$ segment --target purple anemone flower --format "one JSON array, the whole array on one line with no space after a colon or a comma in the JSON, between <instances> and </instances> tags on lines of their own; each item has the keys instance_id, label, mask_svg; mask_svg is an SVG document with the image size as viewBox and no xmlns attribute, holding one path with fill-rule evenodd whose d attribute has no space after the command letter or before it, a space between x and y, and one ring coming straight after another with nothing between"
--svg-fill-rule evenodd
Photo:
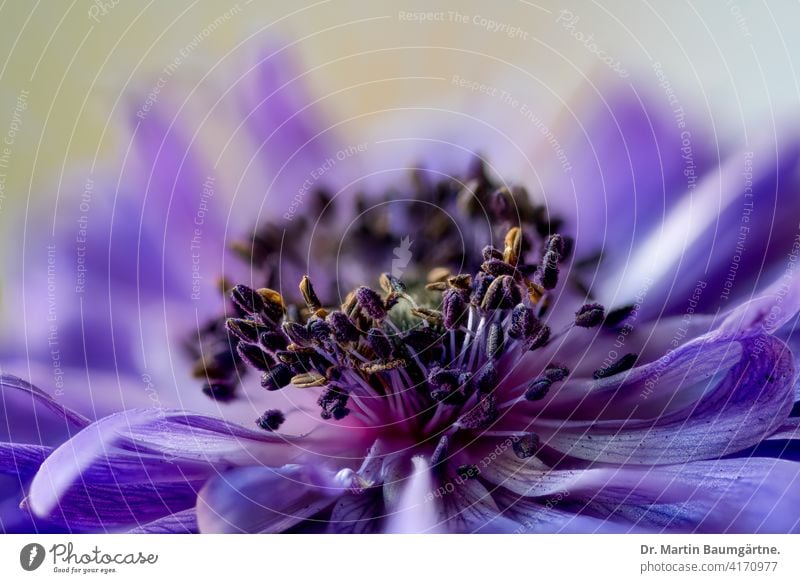
<instances>
[{"instance_id":1,"label":"purple anemone flower","mask_svg":"<svg viewBox=\"0 0 800 583\"><path fill-rule=\"evenodd\" d=\"M800 139L774 137L751 151L731 152L720 165L696 148L688 175L683 134L624 90L562 148L570 152L571 170L544 172L535 188L502 181L493 160L503 156L487 137L479 153L462 146L456 155L425 146L411 172L372 159L362 173L384 175L380 180L357 180L354 169L333 164L308 188L305 181L338 152L310 122L304 100L271 54L259 63L257 92L244 82L231 96L248 120L247 131L264 138L255 155L271 168L267 199L278 201L255 226L264 189L235 198L226 227L220 211L209 211L217 186L171 119L150 114L133 122L140 167L127 169L108 206L108 229L88 251L86 292L48 299L48 281L39 273L40 306L59 304L60 362L72 391L73 407L9 373L0 378L5 427L0 456L6 505L20 505L32 522L12 522L3 529L46 528L80 531L185 532L797 532L800 528L798 433L794 326L800 309L800 290L796 281L798 204L794 197ZM38 377L31 365L13 370L16 359L53 366L43 311L37 352L6 350L4 370L51 386L51 371ZM196 281L177 276L193 264L193 238L204 252ZM143 374L163 387L156 405L144 403ZM765 158L742 180L742 163L754 155Z\"/></svg>"}]
</instances>

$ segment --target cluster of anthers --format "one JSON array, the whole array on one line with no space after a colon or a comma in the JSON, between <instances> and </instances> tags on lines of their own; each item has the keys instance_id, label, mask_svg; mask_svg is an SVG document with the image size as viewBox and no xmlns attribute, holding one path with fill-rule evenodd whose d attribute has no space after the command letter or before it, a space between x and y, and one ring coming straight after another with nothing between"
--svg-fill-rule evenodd
<instances>
[{"instance_id":1,"label":"cluster of anthers","mask_svg":"<svg viewBox=\"0 0 800 583\"><path fill-rule=\"evenodd\" d=\"M482 250L483 260L477 274L454 274L444 267L430 271L426 284L411 285L385 272L380 278L381 292L362 286L349 293L338 310L325 307L306 276L299 284L306 309L288 309L280 293L266 288L255 290L240 284L233 289L232 298L242 317L227 319L226 328L238 340L237 353L246 364L261 372L261 385L270 392L289 387L321 391L317 402L323 419L376 429L388 435L417 441L440 435L442 446L458 431L477 431L491 436L491 427L504 410L523 400L541 401L555 384L562 382L571 374L564 366L549 364L534 378L527 378L520 386L508 387L513 370L527 352L539 350L565 331L552 332L546 321L551 291L558 285L560 266L570 255L571 240L556 234L534 240L516 226L507 231L503 250L488 245ZM579 308L571 325L588 328L600 325L607 318L603 306L592 302ZM539 446L536 434L516 435L514 450L522 458L532 456ZM286 418L280 410L267 410L256 422L265 430L276 431ZM634 359L626 358L594 373L597 378L619 373L632 366ZM531 255L541 258L537 264L525 263L524 257Z\"/></svg>"}]
</instances>

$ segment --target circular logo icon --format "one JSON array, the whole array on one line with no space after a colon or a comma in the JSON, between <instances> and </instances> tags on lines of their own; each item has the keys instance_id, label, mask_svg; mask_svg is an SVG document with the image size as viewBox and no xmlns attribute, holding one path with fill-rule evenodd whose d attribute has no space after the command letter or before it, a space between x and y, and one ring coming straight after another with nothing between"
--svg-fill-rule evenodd
<instances>
[{"instance_id":1,"label":"circular logo icon","mask_svg":"<svg viewBox=\"0 0 800 583\"><path fill-rule=\"evenodd\" d=\"M44 547L37 543L30 543L23 547L20 553L20 563L23 569L27 571L33 571L41 566L45 558L46 553Z\"/></svg>"}]
</instances>

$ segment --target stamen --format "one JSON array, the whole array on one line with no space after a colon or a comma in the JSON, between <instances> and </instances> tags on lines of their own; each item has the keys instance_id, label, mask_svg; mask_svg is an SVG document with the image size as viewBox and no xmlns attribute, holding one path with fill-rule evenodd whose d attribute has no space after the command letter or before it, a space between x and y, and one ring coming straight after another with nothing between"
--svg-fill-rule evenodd
<instances>
[{"instance_id":1,"label":"stamen","mask_svg":"<svg viewBox=\"0 0 800 583\"><path fill-rule=\"evenodd\" d=\"M327 384L327 380L325 376L315 372L309 372L293 376L291 380L292 385L298 388L307 388L323 386Z\"/></svg>"},{"instance_id":2,"label":"stamen","mask_svg":"<svg viewBox=\"0 0 800 583\"><path fill-rule=\"evenodd\" d=\"M481 303L481 307L485 310L510 309L521 302L521 294L519 288L510 276L506 275L502 275L497 277L491 282Z\"/></svg>"},{"instance_id":3,"label":"stamen","mask_svg":"<svg viewBox=\"0 0 800 583\"><path fill-rule=\"evenodd\" d=\"M236 386L233 382L219 381L211 381L203 384L202 391L205 395L217 401L224 402L233 400Z\"/></svg>"},{"instance_id":4,"label":"stamen","mask_svg":"<svg viewBox=\"0 0 800 583\"><path fill-rule=\"evenodd\" d=\"M519 436L519 439L515 440L512 445L512 448L516 456L520 459L528 459L536 454L540 447L540 439L538 435L534 433L527 433Z\"/></svg>"},{"instance_id":5,"label":"stamen","mask_svg":"<svg viewBox=\"0 0 800 583\"><path fill-rule=\"evenodd\" d=\"M364 286L360 286L355 293L355 298L358 306L371 318L378 320L384 319L386 313L382 299L376 291Z\"/></svg>"},{"instance_id":6,"label":"stamen","mask_svg":"<svg viewBox=\"0 0 800 583\"><path fill-rule=\"evenodd\" d=\"M281 389L285 387L291 383L293 374L290 367L283 363L278 363L268 371L263 373L261 380L262 387L269 391L273 391Z\"/></svg>"},{"instance_id":7,"label":"stamen","mask_svg":"<svg viewBox=\"0 0 800 583\"><path fill-rule=\"evenodd\" d=\"M501 251L490 245L486 245L482 251L482 255L485 261L488 261L493 259L498 260L503 260L503 254Z\"/></svg>"},{"instance_id":8,"label":"stamen","mask_svg":"<svg viewBox=\"0 0 800 583\"><path fill-rule=\"evenodd\" d=\"M576 313L575 325L579 327L590 328L600 325L604 319L604 308L601 304L595 303L584 304Z\"/></svg>"},{"instance_id":9,"label":"stamen","mask_svg":"<svg viewBox=\"0 0 800 583\"><path fill-rule=\"evenodd\" d=\"M632 368L637 361L638 355L634 353L628 353L610 365L594 372L593 378L597 380L615 375L626 371Z\"/></svg>"},{"instance_id":10,"label":"stamen","mask_svg":"<svg viewBox=\"0 0 800 583\"><path fill-rule=\"evenodd\" d=\"M245 312L250 315L257 315L263 312L266 307L262 298L255 290L244 285L235 285L232 291L232 298L235 304Z\"/></svg>"},{"instance_id":11,"label":"stamen","mask_svg":"<svg viewBox=\"0 0 800 583\"><path fill-rule=\"evenodd\" d=\"M274 367L276 363L273 357L266 352L258 345L242 342L237 345L237 351L242 360L254 368L259 371L267 371Z\"/></svg>"},{"instance_id":12,"label":"stamen","mask_svg":"<svg viewBox=\"0 0 800 583\"><path fill-rule=\"evenodd\" d=\"M388 337L381 329L375 328L371 328L367 334L367 343L373 351L378 359L387 360L392 356L392 345Z\"/></svg>"},{"instance_id":13,"label":"stamen","mask_svg":"<svg viewBox=\"0 0 800 583\"><path fill-rule=\"evenodd\" d=\"M306 304L310 312L313 314L321 309L322 305L316 294L308 276L304 275L299 285L299 288Z\"/></svg>"},{"instance_id":14,"label":"stamen","mask_svg":"<svg viewBox=\"0 0 800 583\"><path fill-rule=\"evenodd\" d=\"M467 302L466 293L460 289L451 288L444 291L442 302L443 326L449 330L455 329L463 320L467 313Z\"/></svg>"},{"instance_id":15,"label":"stamen","mask_svg":"<svg viewBox=\"0 0 800 583\"><path fill-rule=\"evenodd\" d=\"M328 314L327 321L331 328L335 341L341 344L346 344L352 342L356 342L359 338L359 331L349 318L342 312L336 311Z\"/></svg>"},{"instance_id":16,"label":"stamen","mask_svg":"<svg viewBox=\"0 0 800 583\"><path fill-rule=\"evenodd\" d=\"M531 382L525 394L525 398L529 401L537 401L543 399L547 394L553 382L548 377L540 377Z\"/></svg>"},{"instance_id":17,"label":"stamen","mask_svg":"<svg viewBox=\"0 0 800 583\"><path fill-rule=\"evenodd\" d=\"M256 420L256 424L263 429L270 432L275 431L285 422L285 416L279 409L271 409L268 410Z\"/></svg>"},{"instance_id":18,"label":"stamen","mask_svg":"<svg viewBox=\"0 0 800 583\"><path fill-rule=\"evenodd\" d=\"M246 342L255 343L259 343L259 335L262 328L254 321L246 319L237 319L231 318L226 321L226 328L235 336L241 340Z\"/></svg>"},{"instance_id":19,"label":"stamen","mask_svg":"<svg viewBox=\"0 0 800 583\"><path fill-rule=\"evenodd\" d=\"M336 387L330 387L318 398L318 403L322 409L321 417L326 420L333 418L338 421L344 418L350 413L350 409L346 407L349 397L344 391Z\"/></svg>"}]
</instances>

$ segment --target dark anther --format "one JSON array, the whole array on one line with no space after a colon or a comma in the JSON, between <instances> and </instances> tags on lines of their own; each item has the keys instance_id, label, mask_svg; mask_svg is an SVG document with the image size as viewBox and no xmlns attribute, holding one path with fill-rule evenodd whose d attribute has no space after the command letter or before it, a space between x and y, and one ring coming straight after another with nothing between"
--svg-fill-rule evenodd
<instances>
[{"instance_id":1,"label":"dark anther","mask_svg":"<svg viewBox=\"0 0 800 583\"><path fill-rule=\"evenodd\" d=\"M376 328L371 328L367 334L367 342L372 349L378 359L387 360L391 358L392 352L392 345L389 339L383 330Z\"/></svg>"},{"instance_id":2,"label":"dark anther","mask_svg":"<svg viewBox=\"0 0 800 583\"><path fill-rule=\"evenodd\" d=\"M492 362L489 361L475 374L472 380L474 386L479 393L484 394L491 393L496 387L498 376L497 370Z\"/></svg>"},{"instance_id":3,"label":"dark anther","mask_svg":"<svg viewBox=\"0 0 800 583\"><path fill-rule=\"evenodd\" d=\"M266 349L273 352L286 349L287 343L286 335L276 331L268 330L260 333L258 339L261 345Z\"/></svg>"},{"instance_id":4,"label":"dark anther","mask_svg":"<svg viewBox=\"0 0 800 583\"><path fill-rule=\"evenodd\" d=\"M330 387L324 391L317 401L318 405L322 408L321 417L326 420L333 418L335 420L341 420L350 413L350 409L346 407L349 397L346 392L336 387Z\"/></svg>"},{"instance_id":5,"label":"dark anther","mask_svg":"<svg viewBox=\"0 0 800 583\"><path fill-rule=\"evenodd\" d=\"M554 234L549 236L545 242L544 248L546 253L544 254L552 252L556 254L559 258L559 259L565 255L566 248L565 247L565 238L558 234Z\"/></svg>"},{"instance_id":6,"label":"dark anther","mask_svg":"<svg viewBox=\"0 0 800 583\"><path fill-rule=\"evenodd\" d=\"M474 305L479 306L481 305L488 290L495 278L484 272L478 272L472 282L472 291L470 297L470 302Z\"/></svg>"},{"instance_id":7,"label":"dark anther","mask_svg":"<svg viewBox=\"0 0 800 583\"><path fill-rule=\"evenodd\" d=\"M282 326L283 331L290 340L295 344L302 346L309 344L312 340L312 336L306 327L296 322L284 322Z\"/></svg>"},{"instance_id":8,"label":"dark anther","mask_svg":"<svg viewBox=\"0 0 800 583\"><path fill-rule=\"evenodd\" d=\"M443 324L449 331L455 328L461 323L467 312L467 306L465 298L465 294L462 290L453 288L445 290L442 299L442 304Z\"/></svg>"},{"instance_id":9,"label":"dark anther","mask_svg":"<svg viewBox=\"0 0 800 583\"><path fill-rule=\"evenodd\" d=\"M500 259L491 259L486 261L481 265L481 269L485 272L496 277L503 275L514 275L517 271L514 265L512 265Z\"/></svg>"},{"instance_id":10,"label":"dark anther","mask_svg":"<svg viewBox=\"0 0 800 583\"><path fill-rule=\"evenodd\" d=\"M359 336L359 332L348 316L341 312L336 311L331 313L327 316L327 320L332 330L334 338L338 343L345 343L358 341Z\"/></svg>"},{"instance_id":11,"label":"dark anther","mask_svg":"<svg viewBox=\"0 0 800 583\"><path fill-rule=\"evenodd\" d=\"M540 439L538 435L534 433L527 433L519 436L513 443L512 447L515 454L519 459L527 459L535 455L540 447Z\"/></svg>"},{"instance_id":12,"label":"dark anther","mask_svg":"<svg viewBox=\"0 0 800 583\"><path fill-rule=\"evenodd\" d=\"M536 334L530 346L530 350L535 350L544 346L549 342L551 334L551 330L549 326L543 325Z\"/></svg>"},{"instance_id":13,"label":"dark anther","mask_svg":"<svg viewBox=\"0 0 800 583\"><path fill-rule=\"evenodd\" d=\"M285 422L285 416L279 409L271 409L266 411L256 420L256 424L263 429L270 432L275 431Z\"/></svg>"},{"instance_id":14,"label":"dark anther","mask_svg":"<svg viewBox=\"0 0 800 583\"><path fill-rule=\"evenodd\" d=\"M260 345L245 343L243 342L238 344L237 351L242 360L257 370L262 371L267 371L274 367L275 363L273 357L263 350Z\"/></svg>"},{"instance_id":15,"label":"dark anther","mask_svg":"<svg viewBox=\"0 0 800 583\"><path fill-rule=\"evenodd\" d=\"M241 340L246 342L255 343L259 342L259 333L262 328L254 321L246 319L237 319L231 318L226 321L226 328L235 336Z\"/></svg>"},{"instance_id":16,"label":"dark anther","mask_svg":"<svg viewBox=\"0 0 800 583\"><path fill-rule=\"evenodd\" d=\"M283 316L286 310L286 306L282 297L277 291L267 288L261 288L256 291L262 299L264 306L264 315L272 322L279 322Z\"/></svg>"},{"instance_id":17,"label":"dark anther","mask_svg":"<svg viewBox=\"0 0 800 583\"><path fill-rule=\"evenodd\" d=\"M306 327L311 336L318 342L323 343L329 340L332 333L332 330L329 324L321 318L315 317L310 320L307 324Z\"/></svg>"},{"instance_id":18,"label":"dark anther","mask_svg":"<svg viewBox=\"0 0 800 583\"><path fill-rule=\"evenodd\" d=\"M468 274L458 274L447 278L446 283L447 286L465 292L464 299L468 301L469 292L471 289L472 276Z\"/></svg>"},{"instance_id":19,"label":"dark anther","mask_svg":"<svg viewBox=\"0 0 800 583\"><path fill-rule=\"evenodd\" d=\"M234 398L235 388L236 386L234 381L211 381L203 384L202 391L205 395L217 401L224 402L230 401Z\"/></svg>"},{"instance_id":20,"label":"dark anther","mask_svg":"<svg viewBox=\"0 0 800 583\"><path fill-rule=\"evenodd\" d=\"M373 290L365 286L361 286L355 291L355 296L358 306L371 318L380 320L386 316L384 304L379 294Z\"/></svg>"},{"instance_id":21,"label":"dark anther","mask_svg":"<svg viewBox=\"0 0 800 583\"><path fill-rule=\"evenodd\" d=\"M503 254L500 250L490 245L488 245L483 248L482 252L483 260L488 261L493 259L498 260L503 260Z\"/></svg>"},{"instance_id":22,"label":"dark anther","mask_svg":"<svg viewBox=\"0 0 800 583\"><path fill-rule=\"evenodd\" d=\"M293 374L291 367L283 363L278 363L267 372L264 372L261 379L261 385L269 391L273 391L281 389L290 384Z\"/></svg>"},{"instance_id":23,"label":"dark anther","mask_svg":"<svg viewBox=\"0 0 800 583\"><path fill-rule=\"evenodd\" d=\"M551 365L544 370L543 375L552 382L558 382L562 381L569 375L569 371L566 367L558 365Z\"/></svg>"},{"instance_id":24,"label":"dark anther","mask_svg":"<svg viewBox=\"0 0 800 583\"><path fill-rule=\"evenodd\" d=\"M246 313L250 315L257 315L263 312L266 306L260 294L255 290L247 286L239 284L235 286L231 292L231 296L235 304L241 308Z\"/></svg>"},{"instance_id":25,"label":"dark anther","mask_svg":"<svg viewBox=\"0 0 800 583\"><path fill-rule=\"evenodd\" d=\"M435 367L430 372L428 376L428 383L430 387L430 395L435 401L444 402L453 405L461 404L465 401L467 384L469 383L470 377L468 373L457 369L446 369L439 367Z\"/></svg>"},{"instance_id":26,"label":"dark anther","mask_svg":"<svg viewBox=\"0 0 800 583\"><path fill-rule=\"evenodd\" d=\"M601 304L595 303L584 304L576 313L575 325L579 327L590 328L600 325L604 319L604 308Z\"/></svg>"},{"instance_id":27,"label":"dark anther","mask_svg":"<svg viewBox=\"0 0 800 583\"><path fill-rule=\"evenodd\" d=\"M511 309L521 301L521 293L519 288L514 281L512 277L506 275L495 278L490 284L481 304L481 308L489 310L500 309Z\"/></svg>"},{"instance_id":28,"label":"dark anther","mask_svg":"<svg viewBox=\"0 0 800 583\"><path fill-rule=\"evenodd\" d=\"M559 272L558 263L560 256L556 253L552 251L547 251L544 256L542 263L539 267L539 282L543 288L550 290L554 289L558 283Z\"/></svg>"},{"instance_id":29,"label":"dark anther","mask_svg":"<svg viewBox=\"0 0 800 583\"><path fill-rule=\"evenodd\" d=\"M530 339L541 326L531 309L522 304L518 304L513 310L511 314L511 320L508 332L509 336L514 339Z\"/></svg>"},{"instance_id":30,"label":"dark anther","mask_svg":"<svg viewBox=\"0 0 800 583\"><path fill-rule=\"evenodd\" d=\"M637 361L638 355L634 353L628 353L620 358L615 362L610 365L595 371L593 377L598 380L604 378L612 376L626 371L632 368Z\"/></svg>"},{"instance_id":31,"label":"dark anther","mask_svg":"<svg viewBox=\"0 0 800 583\"><path fill-rule=\"evenodd\" d=\"M537 401L543 399L547 394L553 382L548 377L540 377L531 382L525 394L525 398L529 401Z\"/></svg>"}]
</instances>

